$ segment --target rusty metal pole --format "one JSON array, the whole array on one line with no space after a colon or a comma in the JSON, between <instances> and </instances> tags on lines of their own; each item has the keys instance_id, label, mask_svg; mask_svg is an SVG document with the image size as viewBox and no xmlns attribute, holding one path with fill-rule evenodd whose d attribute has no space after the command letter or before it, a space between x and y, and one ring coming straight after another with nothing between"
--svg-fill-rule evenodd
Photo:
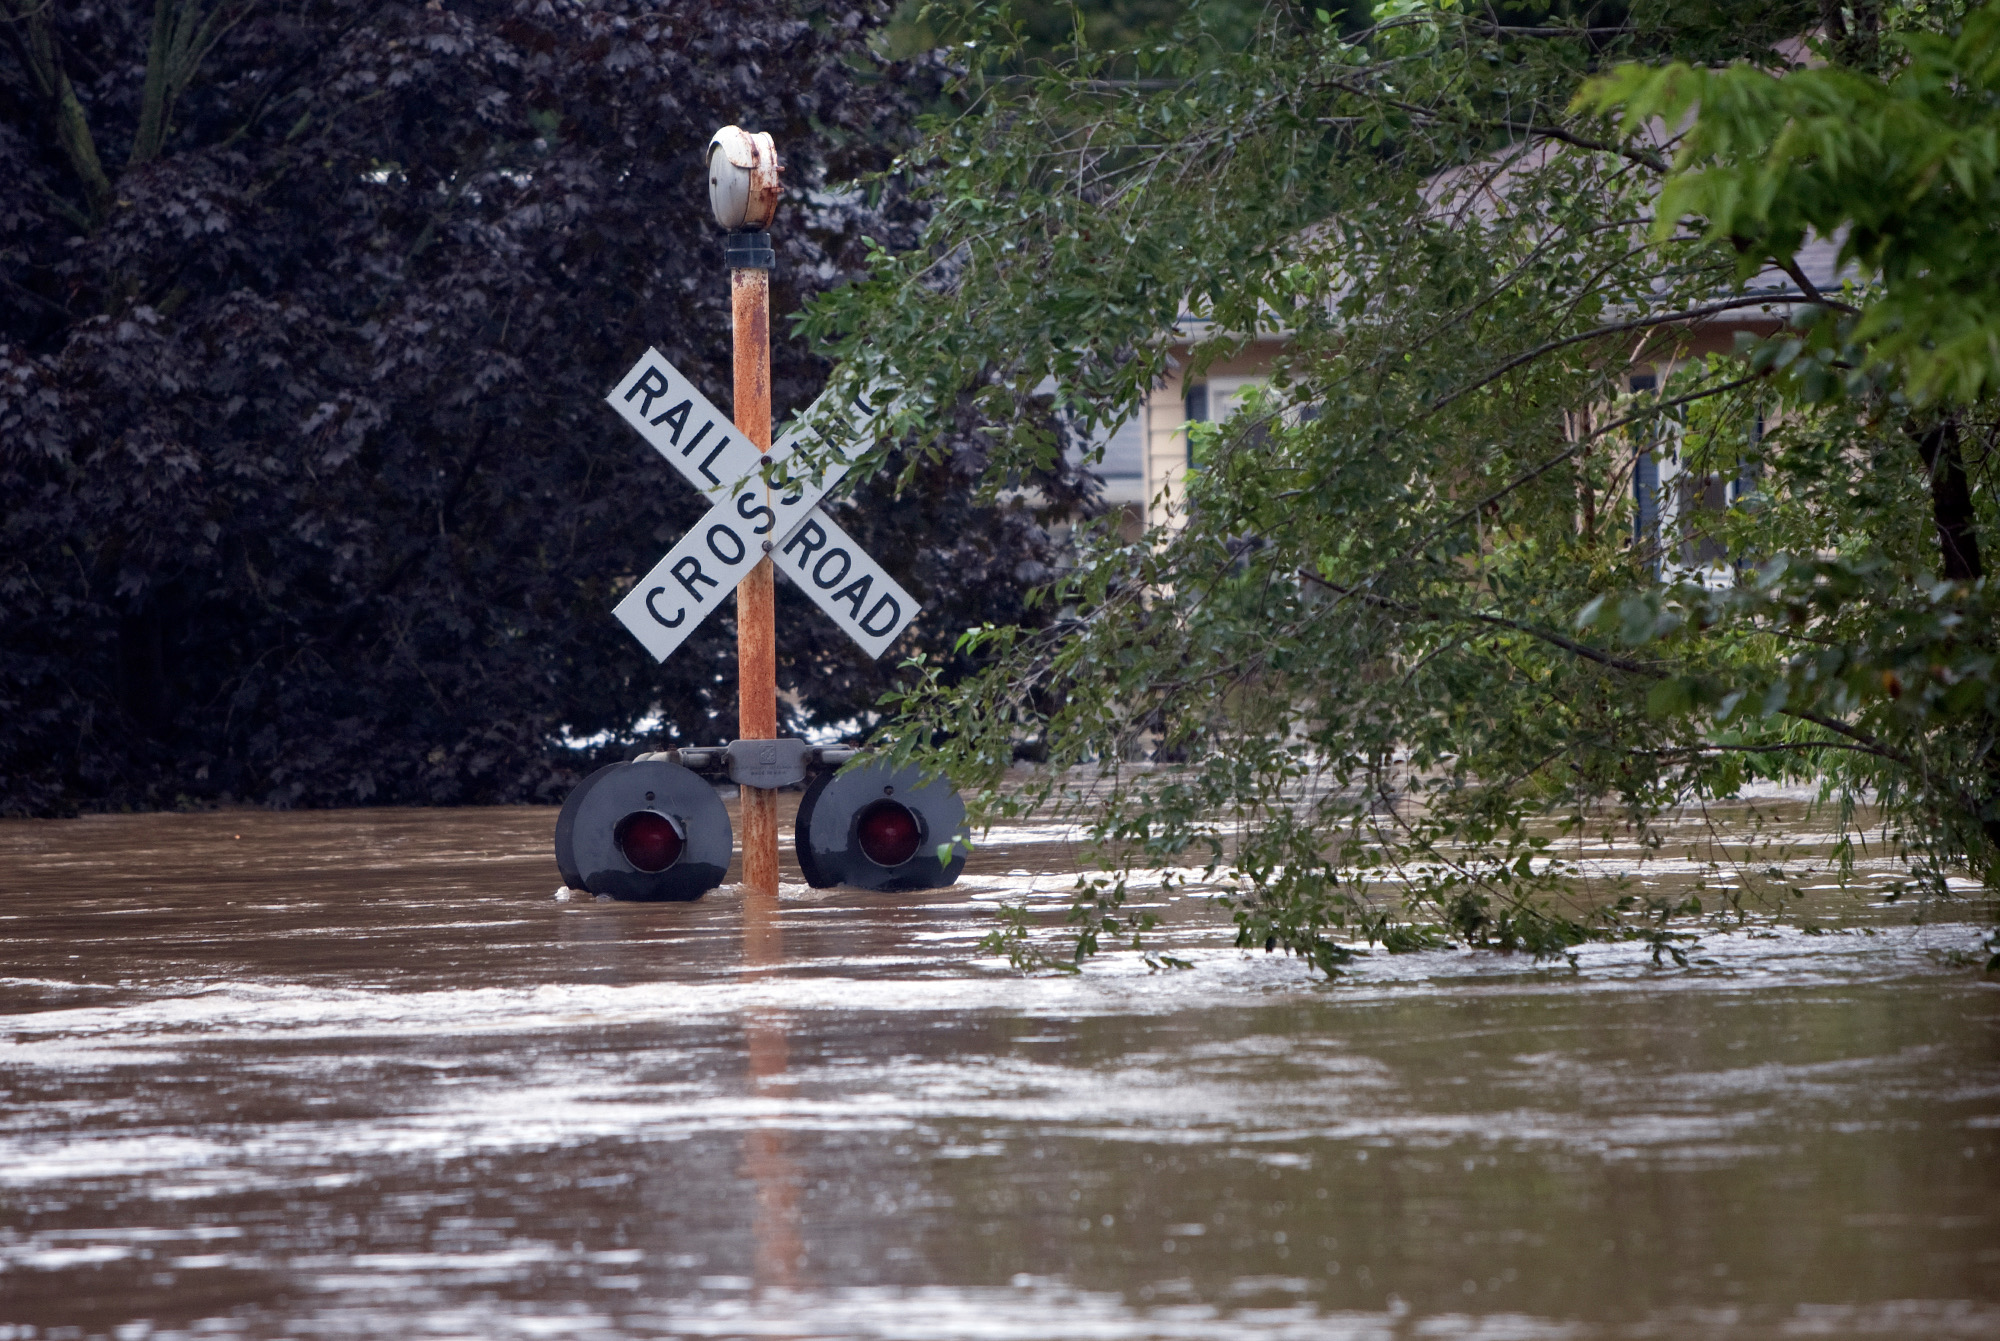
<instances>
[{"instance_id":1,"label":"rusty metal pole","mask_svg":"<svg viewBox=\"0 0 2000 1341\"><path fill-rule=\"evenodd\" d=\"M776 260L768 231L780 196L778 155L770 135L728 126L717 132L708 148L710 201L717 220L729 232L725 254L731 277L734 384L733 413L738 431L767 456L771 445L769 279ZM769 740L777 737L774 608L774 571L766 539L766 555L736 588L739 650L739 739ZM748 891L776 900L779 883L776 791L741 786L740 827L742 838L742 884Z\"/></svg>"},{"instance_id":2,"label":"rusty metal pole","mask_svg":"<svg viewBox=\"0 0 2000 1341\"><path fill-rule=\"evenodd\" d=\"M736 590L739 655L739 737L745 740L777 738L774 567L768 555L740 582ZM767 453L771 439L769 312L769 271L757 268L731 268L734 351L734 417L740 433ZM777 791L745 786L739 789L743 860L742 883L749 889L775 897L779 889Z\"/></svg>"}]
</instances>

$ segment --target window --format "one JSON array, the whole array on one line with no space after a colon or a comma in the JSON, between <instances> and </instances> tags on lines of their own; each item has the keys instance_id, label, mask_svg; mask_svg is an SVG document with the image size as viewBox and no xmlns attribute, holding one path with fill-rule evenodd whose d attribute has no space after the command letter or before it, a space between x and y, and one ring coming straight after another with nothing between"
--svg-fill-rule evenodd
<instances>
[{"instance_id":1,"label":"window","mask_svg":"<svg viewBox=\"0 0 2000 1341\"><path fill-rule=\"evenodd\" d=\"M1633 542L1638 546L1650 548L1657 543L1659 528L1659 493L1660 477L1659 464L1653 451L1640 452L1634 467L1633 484L1635 506ZM1635 394L1657 389L1655 374L1633 374L1628 381L1629 390Z\"/></svg>"},{"instance_id":2,"label":"window","mask_svg":"<svg viewBox=\"0 0 2000 1341\"><path fill-rule=\"evenodd\" d=\"M1650 432L1650 446L1639 454L1633 466L1633 545L1651 573L1662 580L1699 583L1713 588L1731 585L1742 564L1713 533L1714 519L1755 488L1759 469L1756 460L1765 426L1761 409L1750 426L1747 443L1732 478L1718 472L1696 473L1697 461L1682 457L1683 425L1678 414L1657 419ZM1631 374L1627 385L1634 395L1660 391L1659 378L1654 372Z\"/></svg>"},{"instance_id":3,"label":"window","mask_svg":"<svg viewBox=\"0 0 2000 1341\"><path fill-rule=\"evenodd\" d=\"M1209 389L1207 383L1199 383L1188 388L1185 396L1186 418L1191 422L1205 422L1209 420Z\"/></svg>"},{"instance_id":4,"label":"window","mask_svg":"<svg viewBox=\"0 0 2000 1341\"><path fill-rule=\"evenodd\" d=\"M1236 412L1241 394L1248 389L1265 385L1266 379L1260 376L1220 375L1189 386L1184 393L1185 418L1188 423L1224 423ZM1188 432L1186 436L1187 466L1198 469L1202 464L1194 433Z\"/></svg>"}]
</instances>

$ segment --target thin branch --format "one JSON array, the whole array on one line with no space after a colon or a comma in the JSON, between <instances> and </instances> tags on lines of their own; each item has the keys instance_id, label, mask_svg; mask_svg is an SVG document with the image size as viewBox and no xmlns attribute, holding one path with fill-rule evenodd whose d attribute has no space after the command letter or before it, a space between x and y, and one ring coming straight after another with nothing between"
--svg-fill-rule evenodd
<instances>
[{"instance_id":1,"label":"thin branch","mask_svg":"<svg viewBox=\"0 0 2000 1341\"><path fill-rule=\"evenodd\" d=\"M1493 35L1548 37L1614 35L1629 32L1629 28L1623 26L1601 27L1512 26L1472 19L1467 19L1464 26Z\"/></svg>"},{"instance_id":2,"label":"thin branch","mask_svg":"<svg viewBox=\"0 0 2000 1341\"><path fill-rule=\"evenodd\" d=\"M1434 401L1430 407L1432 411L1440 410L1459 399L1485 387L1514 369L1559 349L1623 332L1691 322L1724 312L1803 299L1805 294L1780 294L1747 296L1674 312L1639 318L1605 325L1545 343L1507 360L1479 379Z\"/></svg>"},{"instance_id":3,"label":"thin branch","mask_svg":"<svg viewBox=\"0 0 2000 1341\"><path fill-rule=\"evenodd\" d=\"M1861 309L1841 301L1828 299L1805 274L1797 262L1796 257L1777 258L1780 266L1810 300L1817 304L1853 315L1859 315Z\"/></svg>"},{"instance_id":4,"label":"thin branch","mask_svg":"<svg viewBox=\"0 0 2000 1341\"><path fill-rule=\"evenodd\" d=\"M1669 165L1665 159L1653 151L1582 136L1562 128L1531 123L1517 123L1502 121L1495 124L1518 132L1546 137L1581 148L1598 152L1614 153L1661 173L1669 171Z\"/></svg>"},{"instance_id":5,"label":"thin branch","mask_svg":"<svg viewBox=\"0 0 2000 1341\"><path fill-rule=\"evenodd\" d=\"M84 187L88 210L88 227L92 227L107 214L112 198L112 188L102 166L85 110L64 68L59 37L52 28L45 6L15 15L12 5L0 0L0 14L37 89L52 105L58 143Z\"/></svg>"},{"instance_id":6,"label":"thin branch","mask_svg":"<svg viewBox=\"0 0 2000 1341\"><path fill-rule=\"evenodd\" d=\"M1519 122L1506 118L1486 118L1471 116L1452 116L1430 107L1393 98L1385 98L1352 80L1335 78L1325 81L1331 86L1405 112L1427 123L1447 123L1490 129L1503 129L1516 134L1546 137L1584 149L1618 155L1662 174L1669 170L1669 163L1658 154L1650 150L1584 136L1572 131L1531 121Z\"/></svg>"},{"instance_id":7,"label":"thin branch","mask_svg":"<svg viewBox=\"0 0 2000 1341\"><path fill-rule=\"evenodd\" d=\"M1345 596L1352 596L1366 603L1423 618L1446 620L1466 620L1506 628L1560 648L1606 668L1652 680L1666 679L1665 670L1611 654L1544 628L1499 616L1470 611L1434 612L1415 605L1333 583L1302 567L1294 570L1300 578ZM1780 708L1778 714L1811 723L1856 743L1854 748L1911 770L1933 787L1941 784L1930 770L1904 753L1889 748L1875 738L1844 723L1811 710Z\"/></svg>"},{"instance_id":8,"label":"thin branch","mask_svg":"<svg viewBox=\"0 0 2000 1341\"><path fill-rule=\"evenodd\" d=\"M1665 671L1623 658L1579 642L1561 634L1500 616L1470 611L1434 612L1413 604L1331 581L1301 566L1293 570L1301 579L1345 597L1351 597L1366 604L1426 619L1467 620L1505 628L1534 637L1608 668L1652 679L1664 678Z\"/></svg>"},{"instance_id":9,"label":"thin branch","mask_svg":"<svg viewBox=\"0 0 2000 1341\"><path fill-rule=\"evenodd\" d=\"M1708 743L1683 748L1627 751L1636 756L1659 758L1693 758L1715 753L1740 753L1755 754L1792 753L1830 749L1869 753L1877 753L1861 745L1844 741L1798 741L1757 745Z\"/></svg>"},{"instance_id":10,"label":"thin branch","mask_svg":"<svg viewBox=\"0 0 2000 1341\"><path fill-rule=\"evenodd\" d=\"M228 148L253 131L274 98L281 101L296 90L291 81L333 50L356 28L375 17L384 6L384 0L378 0L375 4L357 9L343 25L329 33L315 46L305 52L267 82L265 88L244 119L223 142L223 147Z\"/></svg>"},{"instance_id":11,"label":"thin branch","mask_svg":"<svg viewBox=\"0 0 2000 1341\"><path fill-rule=\"evenodd\" d=\"M0 275L0 284L5 284L7 288L25 298L41 304L68 321L75 321L75 315L65 306L23 285L4 275ZM71 207L74 222L87 225L88 219ZM60 198L56 198L58 204L66 204Z\"/></svg>"}]
</instances>

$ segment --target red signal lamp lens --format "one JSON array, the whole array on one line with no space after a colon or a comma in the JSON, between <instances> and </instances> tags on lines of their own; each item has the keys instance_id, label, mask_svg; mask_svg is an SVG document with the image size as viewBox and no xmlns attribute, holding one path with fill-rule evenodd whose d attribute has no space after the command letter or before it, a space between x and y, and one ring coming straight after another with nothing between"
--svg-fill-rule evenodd
<instances>
[{"instance_id":1,"label":"red signal lamp lens","mask_svg":"<svg viewBox=\"0 0 2000 1341\"><path fill-rule=\"evenodd\" d=\"M650 874L665 870L678 860L685 846L684 838L671 819L657 812L648 810L629 813L615 827L614 840L627 861L638 870Z\"/></svg>"},{"instance_id":2,"label":"red signal lamp lens","mask_svg":"<svg viewBox=\"0 0 2000 1341\"><path fill-rule=\"evenodd\" d=\"M896 801L883 799L873 802L862 811L857 821L857 838L863 855L878 866L890 868L902 865L915 856L921 842L920 824L910 809Z\"/></svg>"}]
</instances>

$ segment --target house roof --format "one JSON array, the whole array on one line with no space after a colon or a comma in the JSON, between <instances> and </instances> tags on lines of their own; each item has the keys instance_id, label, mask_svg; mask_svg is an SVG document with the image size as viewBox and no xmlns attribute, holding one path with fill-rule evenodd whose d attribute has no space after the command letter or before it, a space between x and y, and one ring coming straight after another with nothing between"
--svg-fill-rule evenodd
<instances>
[{"instance_id":1,"label":"house roof","mask_svg":"<svg viewBox=\"0 0 2000 1341\"><path fill-rule=\"evenodd\" d=\"M1438 173L1424 185L1423 195L1434 218L1495 217L1503 208L1509 184L1522 175L1546 167L1557 155L1577 152L1570 146L1548 138L1514 152L1494 155ZM1755 273L1738 289L1717 290L1716 297L1770 295L1771 302L1711 315L1701 321L1718 325L1766 325L1787 320L1805 300L1792 276L1774 264ZM1855 267L1839 265L1840 235L1826 238L1810 236L1794 258L1799 271L1822 293L1839 291L1844 280L1856 277ZM1199 313L1184 310L1177 318L1170 337L1176 343L1193 343L1226 334L1262 343L1284 342L1292 330L1274 310L1268 327L1261 323L1254 332L1223 332ZM1655 121L1636 139L1639 146L1665 156L1671 152L1673 138L1663 123ZM1304 240L1327 230L1320 224L1300 234ZM1340 299L1338 291L1327 298L1329 307Z\"/></svg>"}]
</instances>

